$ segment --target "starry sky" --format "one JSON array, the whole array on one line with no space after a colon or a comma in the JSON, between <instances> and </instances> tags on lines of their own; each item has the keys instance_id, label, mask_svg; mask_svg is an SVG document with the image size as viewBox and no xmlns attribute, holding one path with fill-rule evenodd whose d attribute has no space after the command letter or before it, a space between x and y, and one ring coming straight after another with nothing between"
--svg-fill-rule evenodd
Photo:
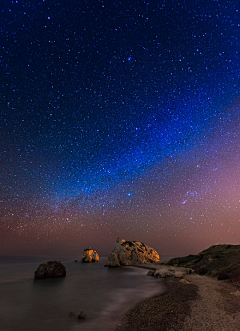
<instances>
[{"instance_id":1,"label":"starry sky","mask_svg":"<svg viewBox=\"0 0 240 331\"><path fill-rule=\"evenodd\" d=\"M218 0L148 0L43 0L15 1L3 0L1 16L2 27L1 58L0 228L1 254L12 255L62 254L77 256L89 245L102 254L110 254L117 237L144 242L157 250L160 255L179 255L194 254L214 244L227 243L240 244L240 9L238 1Z\"/></svg>"}]
</instances>

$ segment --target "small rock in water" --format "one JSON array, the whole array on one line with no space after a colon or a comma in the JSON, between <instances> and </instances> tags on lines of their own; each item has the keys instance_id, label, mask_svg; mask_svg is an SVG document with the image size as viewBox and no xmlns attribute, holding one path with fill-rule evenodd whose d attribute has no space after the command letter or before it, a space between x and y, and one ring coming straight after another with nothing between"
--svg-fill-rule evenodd
<instances>
[{"instance_id":1,"label":"small rock in water","mask_svg":"<svg viewBox=\"0 0 240 331\"><path fill-rule=\"evenodd\" d=\"M75 262L78 262L78 260L75 260Z\"/></svg>"},{"instance_id":2,"label":"small rock in water","mask_svg":"<svg viewBox=\"0 0 240 331\"><path fill-rule=\"evenodd\" d=\"M90 248L88 248L84 250L83 253L81 261L86 263L91 262L98 262L99 260L99 254L94 250Z\"/></svg>"},{"instance_id":3,"label":"small rock in water","mask_svg":"<svg viewBox=\"0 0 240 331\"><path fill-rule=\"evenodd\" d=\"M87 316L82 310L78 316L78 319L86 319L87 317Z\"/></svg>"},{"instance_id":4,"label":"small rock in water","mask_svg":"<svg viewBox=\"0 0 240 331\"><path fill-rule=\"evenodd\" d=\"M66 275L66 269L64 265L59 261L49 261L39 265L38 269L35 272L35 279L54 278L61 277L65 277Z\"/></svg>"}]
</instances>

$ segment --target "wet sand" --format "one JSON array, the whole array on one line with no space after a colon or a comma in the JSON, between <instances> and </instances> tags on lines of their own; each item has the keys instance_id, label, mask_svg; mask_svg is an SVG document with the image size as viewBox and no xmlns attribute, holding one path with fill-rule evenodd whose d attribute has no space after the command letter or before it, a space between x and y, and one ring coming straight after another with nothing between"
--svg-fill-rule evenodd
<instances>
[{"instance_id":1,"label":"wet sand","mask_svg":"<svg viewBox=\"0 0 240 331\"><path fill-rule=\"evenodd\" d=\"M240 331L240 289L224 281L219 281L211 277L192 274L183 277L191 283L189 284L180 283L178 279L173 277L163 279L166 287L166 292L161 295L145 300L137 305L123 316L114 331L180 331Z\"/></svg>"}]
</instances>

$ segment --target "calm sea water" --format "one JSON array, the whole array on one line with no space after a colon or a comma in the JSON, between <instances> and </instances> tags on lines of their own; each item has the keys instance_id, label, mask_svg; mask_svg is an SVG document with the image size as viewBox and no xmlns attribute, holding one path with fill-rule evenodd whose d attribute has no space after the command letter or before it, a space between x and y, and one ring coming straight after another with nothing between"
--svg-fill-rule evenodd
<instances>
[{"instance_id":1,"label":"calm sea water","mask_svg":"<svg viewBox=\"0 0 240 331\"><path fill-rule=\"evenodd\" d=\"M99 263L90 264L76 263L73 261L62 261L66 268L67 274L66 278L54 279L34 280L34 272L37 268L40 262L48 261L49 259L33 262L21 261L20 263L16 261L0 260L0 330L3 331L69 331L86 331L99 331L112 330L115 324L122 314L144 299L161 293L165 290L160 279L155 279L146 275L148 271L147 269L137 268L131 267L109 268L104 267L107 257L102 257ZM80 311L84 311L87 315L87 320L81 321L76 318ZM74 317L69 316L70 312L76 313Z\"/></svg>"}]
</instances>

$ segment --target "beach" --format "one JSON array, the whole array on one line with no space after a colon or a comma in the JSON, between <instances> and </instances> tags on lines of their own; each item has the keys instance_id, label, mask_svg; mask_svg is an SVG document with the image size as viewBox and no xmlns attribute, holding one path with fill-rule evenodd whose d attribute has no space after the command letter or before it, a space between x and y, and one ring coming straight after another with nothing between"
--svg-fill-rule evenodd
<instances>
[{"instance_id":1,"label":"beach","mask_svg":"<svg viewBox=\"0 0 240 331\"><path fill-rule=\"evenodd\" d=\"M166 287L166 291L162 294L146 300L138 304L124 315L120 319L115 331L171 331L175 330L188 331L240 331L240 289L225 281L219 281L215 278L208 276L201 276L197 274L192 274L183 277L191 283L187 284L179 282L179 279L173 277L164 279L164 283Z\"/></svg>"},{"instance_id":2,"label":"beach","mask_svg":"<svg viewBox=\"0 0 240 331\"><path fill-rule=\"evenodd\" d=\"M0 329L4 331L58 330L69 331L77 330L100 331L110 330L121 331L174 331L240 331L240 288L235 287L226 281L219 281L215 278L208 276L201 276L196 273L184 275L184 279L188 281L188 284L182 283L176 277L158 278L147 276L148 271L161 268L160 263L142 265L117 268L104 268L106 258L97 263L89 264L75 263L71 261L63 261L67 270L67 276L62 279L33 280L33 273L39 263L18 261L1 264L0 287ZM82 309L87 314L87 318L84 322L78 320L77 315Z\"/></svg>"}]
</instances>

